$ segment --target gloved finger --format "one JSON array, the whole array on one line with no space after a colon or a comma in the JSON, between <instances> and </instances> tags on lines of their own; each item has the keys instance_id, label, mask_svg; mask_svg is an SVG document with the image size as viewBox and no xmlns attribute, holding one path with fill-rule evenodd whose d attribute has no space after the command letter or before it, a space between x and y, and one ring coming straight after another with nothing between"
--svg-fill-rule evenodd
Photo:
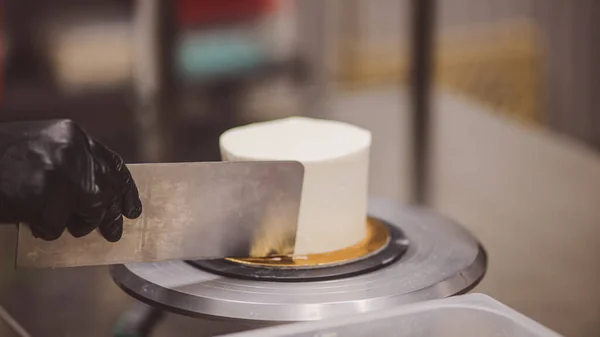
<instances>
[{"instance_id":1,"label":"gloved finger","mask_svg":"<svg viewBox=\"0 0 600 337\"><path fill-rule=\"evenodd\" d=\"M95 143L94 148L95 154L98 158L108 169L103 170L111 184L115 192L120 194L123 201L122 206L122 214L131 219L139 217L142 211L142 205L137 187L133 178L129 170L123 161L121 157L100 143Z\"/></svg>"},{"instance_id":2,"label":"gloved finger","mask_svg":"<svg viewBox=\"0 0 600 337\"><path fill-rule=\"evenodd\" d=\"M115 198L106 212L103 220L99 227L99 230L101 234L107 241L112 242L116 242L120 240L122 236L123 232L123 219L121 207L121 202L120 198Z\"/></svg>"},{"instance_id":3,"label":"gloved finger","mask_svg":"<svg viewBox=\"0 0 600 337\"><path fill-rule=\"evenodd\" d=\"M52 221L48 221L47 219L41 218L34 221L29 224L31 230L34 237L39 238L46 241L52 241L57 239L61 236L64 231L65 226L55 226Z\"/></svg>"},{"instance_id":4,"label":"gloved finger","mask_svg":"<svg viewBox=\"0 0 600 337\"><path fill-rule=\"evenodd\" d=\"M74 183L78 186L82 193L93 194L99 190L95 180L94 161L91 148L92 140L78 125L71 121L60 121L60 127L67 129L72 136L71 142L65 151L64 164L59 169L63 171L70 179Z\"/></svg>"},{"instance_id":5,"label":"gloved finger","mask_svg":"<svg viewBox=\"0 0 600 337\"><path fill-rule=\"evenodd\" d=\"M102 236L108 241L113 243L118 241L122 238L123 232L123 217L120 213L117 217L100 225L99 230Z\"/></svg>"},{"instance_id":6,"label":"gloved finger","mask_svg":"<svg viewBox=\"0 0 600 337\"><path fill-rule=\"evenodd\" d=\"M123 199L122 208L122 214L130 219L136 219L141 215L142 211L142 205L137 187L127 167L124 164L120 173L122 184L122 201Z\"/></svg>"},{"instance_id":7,"label":"gloved finger","mask_svg":"<svg viewBox=\"0 0 600 337\"><path fill-rule=\"evenodd\" d=\"M108 180L111 186L115 187L121 185L121 176L115 173L120 172L125 165L121 157L100 142L93 140L92 150L96 161L96 173Z\"/></svg>"},{"instance_id":8,"label":"gloved finger","mask_svg":"<svg viewBox=\"0 0 600 337\"><path fill-rule=\"evenodd\" d=\"M67 222L67 230L73 237L78 238L88 235L90 233L99 226L101 220L94 221L90 221L83 218L77 214L73 214Z\"/></svg>"},{"instance_id":9,"label":"gloved finger","mask_svg":"<svg viewBox=\"0 0 600 337\"><path fill-rule=\"evenodd\" d=\"M47 202L42 212L29 225L34 235L44 240L50 241L58 239L63 233L72 210L71 196L70 192L71 186L65 182L56 180L49 183L48 196Z\"/></svg>"},{"instance_id":10,"label":"gloved finger","mask_svg":"<svg viewBox=\"0 0 600 337\"><path fill-rule=\"evenodd\" d=\"M99 227L105 217L107 200L108 199L105 195L98 193L94 194L83 194L79 195L77 207L75 212L69 219L67 223L67 230L75 237L81 237L86 235L95 229Z\"/></svg>"}]
</instances>

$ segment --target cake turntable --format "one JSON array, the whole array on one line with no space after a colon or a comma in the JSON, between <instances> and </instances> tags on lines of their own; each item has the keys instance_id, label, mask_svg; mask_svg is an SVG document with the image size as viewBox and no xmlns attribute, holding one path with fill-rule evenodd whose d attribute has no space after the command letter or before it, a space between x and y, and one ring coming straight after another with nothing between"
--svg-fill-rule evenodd
<instances>
[{"instance_id":1,"label":"cake turntable","mask_svg":"<svg viewBox=\"0 0 600 337\"><path fill-rule=\"evenodd\" d=\"M210 261L176 261L119 265L111 266L111 274L115 282L128 294L152 307L185 315L268 324L317 320L372 311L404 304L451 296L468 292L483 278L487 265L486 252L476 239L465 229L452 221L425 209L403 206L389 200L370 198L369 203L369 216L390 231L385 244L363 256L338 263L297 267L285 263L273 266L253 265L243 261L214 260Z\"/></svg>"}]
</instances>

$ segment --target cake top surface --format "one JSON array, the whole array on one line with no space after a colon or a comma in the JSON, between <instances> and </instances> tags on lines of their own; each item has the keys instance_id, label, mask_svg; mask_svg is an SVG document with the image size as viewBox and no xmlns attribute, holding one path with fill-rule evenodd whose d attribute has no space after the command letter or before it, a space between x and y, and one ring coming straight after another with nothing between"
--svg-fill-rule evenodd
<instances>
[{"instance_id":1,"label":"cake top surface","mask_svg":"<svg viewBox=\"0 0 600 337\"><path fill-rule=\"evenodd\" d=\"M234 156L251 158L257 160L291 160L305 162L329 160L345 156L369 147L371 142L371 134L368 130L346 123L335 121L302 117L291 117L283 119L251 124L231 129L223 133L220 138L220 147Z\"/></svg>"}]
</instances>

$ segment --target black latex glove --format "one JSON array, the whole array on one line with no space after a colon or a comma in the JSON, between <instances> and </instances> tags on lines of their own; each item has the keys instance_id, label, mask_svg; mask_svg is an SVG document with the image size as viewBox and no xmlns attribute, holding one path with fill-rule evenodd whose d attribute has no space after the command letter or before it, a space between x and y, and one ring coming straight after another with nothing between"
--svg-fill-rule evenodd
<instances>
[{"instance_id":1,"label":"black latex glove","mask_svg":"<svg viewBox=\"0 0 600 337\"><path fill-rule=\"evenodd\" d=\"M81 128L73 122L68 120L24 122L0 124L0 223L12 223L23 222L29 225L34 235L45 240L54 240L61 236L65 228L75 237L82 237L97 228L107 241L116 242L121 238L123 230L123 215L131 219L139 217L142 207L137 188L127 168L120 157L109 149L92 138Z\"/></svg>"}]
</instances>

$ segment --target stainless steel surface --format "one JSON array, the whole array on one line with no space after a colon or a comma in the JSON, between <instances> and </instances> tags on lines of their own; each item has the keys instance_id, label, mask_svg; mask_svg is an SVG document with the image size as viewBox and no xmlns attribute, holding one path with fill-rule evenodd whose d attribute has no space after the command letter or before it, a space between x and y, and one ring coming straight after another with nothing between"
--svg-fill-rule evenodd
<instances>
[{"instance_id":1,"label":"stainless steel surface","mask_svg":"<svg viewBox=\"0 0 600 337\"><path fill-rule=\"evenodd\" d=\"M142 164L128 166L138 185L144 208L142 216L135 220L125 220L123 238L117 243L108 243L96 231L83 238L75 239L66 233L59 240L48 242L33 238L27 226L20 226L16 260L18 267L59 267L186 259L232 257L247 257L259 246L277 251L291 247L295 240L304 169L299 162L215 162L210 163Z\"/></svg>"},{"instance_id":2,"label":"stainless steel surface","mask_svg":"<svg viewBox=\"0 0 600 337\"><path fill-rule=\"evenodd\" d=\"M485 253L472 235L460 226L449 220L423 209L403 207L394 202L380 199L372 199L369 206L370 215L402 228L411 244L401 260L387 267L365 275L331 281L296 283L284 283L230 279L199 270L181 261L111 266L111 273L116 283L133 296L154 305L186 315L197 316L216 316L222 318L268 322L308 321L366 312L413 302L445 297L467 291L483 277L487 263Z\"/></svg>"}]
</instances>

